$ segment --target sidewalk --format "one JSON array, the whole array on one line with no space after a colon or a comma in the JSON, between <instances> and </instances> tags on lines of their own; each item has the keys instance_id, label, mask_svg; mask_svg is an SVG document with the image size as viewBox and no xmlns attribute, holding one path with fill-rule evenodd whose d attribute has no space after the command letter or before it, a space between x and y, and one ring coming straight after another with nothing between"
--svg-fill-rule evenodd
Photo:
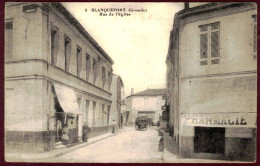
<instances>
[{"instance_id":1,"label":"sidewalk","mask_svg":"<svg viewBox=\"0 0 260 166\"><path fill-rule=\"evenodd\" d=\"M39 153L5 153L5 161L8 162L31 162L34 160L39 160L46 159L54 157L58 157L65 154L73 151L78 149L103 140L112 136L114 136L118 134L119 132L115 133L109 133L95 137L88 139L88 142L79 143L78 145L73 146L69 147L65 147L57 149L52 150L47 152Z\"/></svg>"}]
</instances>

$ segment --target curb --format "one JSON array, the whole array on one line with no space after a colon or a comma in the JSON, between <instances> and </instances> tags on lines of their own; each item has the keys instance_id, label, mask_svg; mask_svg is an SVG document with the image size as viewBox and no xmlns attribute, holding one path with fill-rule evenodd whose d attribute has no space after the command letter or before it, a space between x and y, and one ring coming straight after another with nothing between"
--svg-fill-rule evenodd
<instances>
[{"instance_id":1,"label":"curb","mask_svg":"<svg viewBox=\"0 0 260 166\"><path fill-rule=\"evenodd\" d=\"M68 149L67 151L63 152L61 152L53 156L45 158L41 158L44 159L46 159L54 157L59 157L66 154L74 151L84 147L95 143L106 139L116 135L119 133L114 133L116 134L113 134L109 136L96 140L90 143L88 143L74 147L73 149Z\"/></svg>"},{"instance_id":2,"label":"curb","mask_svg":"<svg viewBox=\"0 0 260 166\"><path fill-rule=\"evenodd\" d=\"M59 157L66 154L74 151L87 146L98 142L106 139L117 135L118 134L120 133L118 132L114 134L112 134L110 135L96 140L92 142L83 144L80 144L74 147L72 147L61 152L58 152L58 153L47 156L45 156L37 158L30 158L32 159L28 158L27 159L19 158L14 158L10 160L11 159L5 158L6 161L11 162L31 162L38 161L36 162L40 161L39 162L42 160L47 159L58 157Z\"/></svg>"}]
</instances>

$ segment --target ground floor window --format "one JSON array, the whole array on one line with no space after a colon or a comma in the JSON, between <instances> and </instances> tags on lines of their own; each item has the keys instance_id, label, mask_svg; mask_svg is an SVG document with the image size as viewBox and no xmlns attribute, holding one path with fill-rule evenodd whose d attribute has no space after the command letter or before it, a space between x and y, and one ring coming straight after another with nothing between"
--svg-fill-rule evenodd
<instances>
[{"instance_id":1,"label":"ground floor window","mask_svg":"<svg viewBox=\"0 0 260 166\"><path fill-rule=\"evenodd\" d=\"M206 127L195 127L194 146L194 152L197 153L219 153L223 154L225 150L225 128L220 128L210 127L212 128Z\"/></svg>"}]
</instances>

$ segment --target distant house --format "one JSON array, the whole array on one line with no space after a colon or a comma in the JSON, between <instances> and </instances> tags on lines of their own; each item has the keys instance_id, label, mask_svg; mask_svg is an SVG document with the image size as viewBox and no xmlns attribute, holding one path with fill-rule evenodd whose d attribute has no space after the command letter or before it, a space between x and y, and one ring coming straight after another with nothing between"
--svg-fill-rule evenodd
<instances>
[{"instance_id":1,"label":"distant house","mask_svg":"<svg viewBox=\"0 0 260 166\"><path fill-rule=\"evenodd\" d=\"M136 117L145 116L152 119L154 123L155 122L159 121L159 116L163 115L162 114L162 106L165 105L166 95L166 89L149 89L142 91L134 94L134 93L127 97L126 100L126 110L129 111L129 117L128 119L130 124L134 123Z\"/></svg>"}]
</instances>

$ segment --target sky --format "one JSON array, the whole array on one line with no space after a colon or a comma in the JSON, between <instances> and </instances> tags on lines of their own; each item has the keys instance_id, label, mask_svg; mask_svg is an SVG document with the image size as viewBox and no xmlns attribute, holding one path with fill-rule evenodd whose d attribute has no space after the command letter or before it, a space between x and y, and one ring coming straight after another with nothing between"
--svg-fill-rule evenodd
<instances>
[{"instance_id":1,"label":"sky","mask_svg":"<svg viewBox=\"0 0 260 166\"><path fill-rule=\"evenodd\" d=\"M160 2L156 3L99 3L95 2L87 3L72 3L62 3L82 25L95 40L114 61L113 69L113 73L121 76L124 84L125 96L129 96L133 87L135 93L147 89L166 88L166 66L165 62L168 50L170 31L172 30L174 14L183 9L184 5L183 3L164 3ZM105 8L125 8L127 12L120 12L123 13L128 13L132 16L116 16L116 12L112 12L114 16L100 16L98 12L91 12L92 8L98 9ZM129 12L129 8L136 9L143 9L147 12Z\"/></svg>"}]
</instances>

